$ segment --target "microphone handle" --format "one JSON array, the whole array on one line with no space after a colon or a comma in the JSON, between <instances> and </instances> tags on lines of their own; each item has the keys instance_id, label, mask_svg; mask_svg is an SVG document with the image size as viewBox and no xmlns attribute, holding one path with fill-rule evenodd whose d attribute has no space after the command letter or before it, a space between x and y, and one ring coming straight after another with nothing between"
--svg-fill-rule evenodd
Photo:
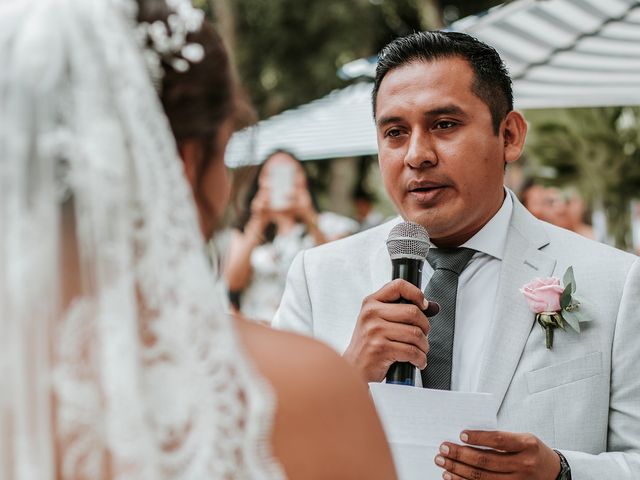
<instances>
[{"instance_id":1,"label":"microphone handle","mask_svg":"<svg viewBox=\"0 0 640 480\"><path fill-rule=\"evenodd\" d=\"M422 274L422 269L425 261L409 258L400 258L392 260L392 280L400 278L410 282L421 290ZM414 386L415 382L414 376L415 372L415 366L408 362L394 362L389 368L386 377L386 383ZM400 299L397 303L411 303L404 299Z\"/></svg>"}]
</instances>

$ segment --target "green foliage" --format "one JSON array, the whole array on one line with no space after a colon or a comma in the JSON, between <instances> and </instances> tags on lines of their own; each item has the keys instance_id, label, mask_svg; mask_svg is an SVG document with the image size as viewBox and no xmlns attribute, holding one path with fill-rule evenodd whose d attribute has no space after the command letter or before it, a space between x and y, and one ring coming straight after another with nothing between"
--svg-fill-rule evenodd
<instances>
[{"instance_id":1,"label":"green foliage","mask_svg":"<svg viewBox=\"0 0 640 480\"><path fill-rule=\"evenodd\" d=\"M550 167L556 176L550 182L560 186L570 184L578 188L590 205L604 208L608 220L609 232L618 247L630 249L630 200L640 197L640 136L638 132L640 121L640 109L627 107L600 108L538 111L529 116L533 126L527 149L537 166Z\"/></svg>"},{"instance_id":2,"label":"green foliage","mask_svg":"<svg viewBox=\"0 0 640 480\"><path fill-rule=\"evenodd\" d=\"M240 74L260 114L264 117L322 96L334 89L346 86L336 75L337 68L350 61L375 54L378 48L392 37L392 33L405 33L419 28L417 12L412 11L407 0L397 1L392 15L385 14L385 10L367 1L324 0L320 1L276 0L237 0L233 2L236 37L236 60ZM395 31L385 22L389 17Z\"/></svg>"},{"instance_id":3,"label":"green foliage","mask_svg":"<svg viewBox=\"0 0 640 480\"><path fill-rule=\"evenodd\" d=\"M580 322L581 318L580 318L579 314L574 311L563 311L563 318L569 325L573 330L579 333L581 332Z\"/></svg>"},{"instance_id":4,"label":"green foliage","mask_svg":"<svg viewBox=\"0 0 640 480\"><path fill-rule=\"evenodd\" d=\"M571 303L571 288L572 290L571 284L567 284L564 289L561 295L560 300L560 305L562 309L564 309L568 307Z\"/></svg>"},{"instance_id":5,"label":"green foliage","mask_svg":"<svg viewBox=\"0 0 640 480\"><path fill-rule=\"evenodd\" d=\"M576 289L575 277L574 276L573 268L572 266L568 268L563 276L563 284L568 287L570 287L569 289L569 293L571 294L575 293Z\"/></svg>"},{"instance_id":6,"label":"green foliage","mask_svg":"<svg viewBox=\"0 0 640 480\"><path fill-rule=\"evenodd\" d=\"M502 2L498 0L471 1L461 2L429 0L195 0L214 16L221 10L230 15L233 26L222 26L221 32L233 31L233 39L228 39L234 47L234 54L240 76L262 119L289 108L303 104L325 95L334 89L347 86L336 74L337 69L349 61L374 55L388 42L401 35L442 25L442 8L453 5L460 16L475 13ZM218 20L230 21L226 18Z\"/></svg>"}]
</instances>

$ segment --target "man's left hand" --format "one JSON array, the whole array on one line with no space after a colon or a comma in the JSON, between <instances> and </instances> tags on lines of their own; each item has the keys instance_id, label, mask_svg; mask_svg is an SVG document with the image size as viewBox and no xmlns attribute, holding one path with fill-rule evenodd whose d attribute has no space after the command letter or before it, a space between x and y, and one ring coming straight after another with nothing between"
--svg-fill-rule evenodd
<instances>
[{"instance_id":1,"label":"man's left hand","mask_svg":"<svg viewBox=\"0 0 640 480\"><path fill-rule=\"evenodd\" d=\"M560 460L557 453L532 434L489 431L464 431L461 435L461 440L468 445L460 445L448 442L442 444L438 455L435 460L437 465L445 469L442 477L446 480L505 480L510 479L547 480L555 480L560 471ZM473 446L487 447L493 450L478 449Z\"/></svg>"}]
</instances>

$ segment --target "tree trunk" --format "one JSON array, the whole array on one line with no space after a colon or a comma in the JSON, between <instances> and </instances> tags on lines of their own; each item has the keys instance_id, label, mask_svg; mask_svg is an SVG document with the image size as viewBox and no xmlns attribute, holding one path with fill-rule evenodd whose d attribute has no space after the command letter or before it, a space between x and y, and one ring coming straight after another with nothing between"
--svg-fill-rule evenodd
<instances>
[{"instance_id":1,"label":"tree trunk","mask_svg":"<svg viewBox=\"0 0 640 480\"><path fill-rule=\"evenodd\" d=\"M231 5L229 0L209 0L211 10L215 17L217 30L227 46L231 58L233 59L236 45L235 36L235 19Z\"/></svg>"}]
</instances>

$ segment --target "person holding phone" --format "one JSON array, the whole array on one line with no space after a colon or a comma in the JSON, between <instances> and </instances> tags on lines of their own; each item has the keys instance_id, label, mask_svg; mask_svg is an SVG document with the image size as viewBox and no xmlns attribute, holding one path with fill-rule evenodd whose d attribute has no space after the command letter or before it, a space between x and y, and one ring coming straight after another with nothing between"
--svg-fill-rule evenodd
<instances>
[{"instance_id":1,"label":"person holding phone","mask_svg":"<svg viewBox=\"0 0 640 480\"><path fill-rule=\"evenodd\" d=\"M225 276L228 286L232 305L245 316L269 323L278 307L284 288L289 267L296 254L300 251L355 232L358 226L356 222L329 212L319 213L308 187L307 176L299 160L289 152L278 150L269 155L258 171L254 182L248 193L248 207L233 233L225 266Z\"/></svg>"}]
</instances>

